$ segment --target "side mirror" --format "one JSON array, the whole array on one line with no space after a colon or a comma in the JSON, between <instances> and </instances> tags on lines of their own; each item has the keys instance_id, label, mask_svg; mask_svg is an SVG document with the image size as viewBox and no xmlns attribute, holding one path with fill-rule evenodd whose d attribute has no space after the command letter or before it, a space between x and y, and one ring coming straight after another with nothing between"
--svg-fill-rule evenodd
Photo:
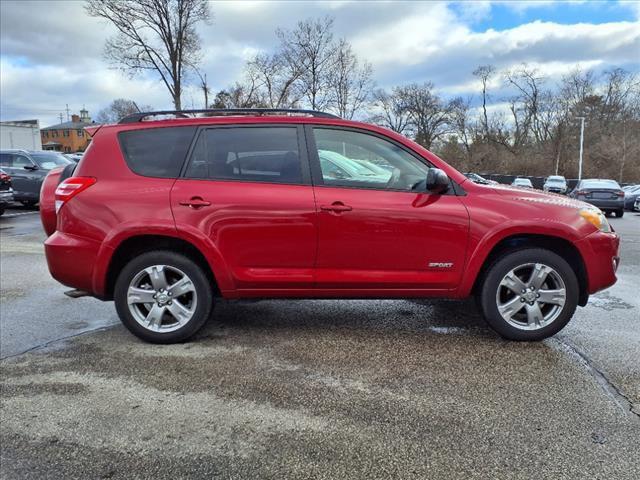
<instances>
[{"instance_id":1,"label":"side mirror","mask_svg":"<svg viewBox=\"0 0 640 480\"><path fill-rule=\"evenodd\" d=\"M426 191L437 194L441 194L445 193L448 189L450 185L450 181L448 177L444 171L440 169L436 168L429 168L427 173L426 186Z\"/></svg>"}]
</instances>

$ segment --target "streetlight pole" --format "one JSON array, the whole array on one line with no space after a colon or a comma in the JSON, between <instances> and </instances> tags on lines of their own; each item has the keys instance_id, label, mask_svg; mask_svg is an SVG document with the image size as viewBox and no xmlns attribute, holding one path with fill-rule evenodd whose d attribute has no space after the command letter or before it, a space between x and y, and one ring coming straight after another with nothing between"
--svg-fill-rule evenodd
<instances>
[{"instance_id":1,"label":"streetlight pole","mask_svg":"<svg viewBox=\"0 0 640 480\"><path fill-rule=\"evenodd\" d=\"M585 117L576 117L576 119L580 119L581 121L580 142L579 165L578 180L581 180L582 176L583 162L583 147L584 133L584 129Z\"/></svg>"}]
</instances>

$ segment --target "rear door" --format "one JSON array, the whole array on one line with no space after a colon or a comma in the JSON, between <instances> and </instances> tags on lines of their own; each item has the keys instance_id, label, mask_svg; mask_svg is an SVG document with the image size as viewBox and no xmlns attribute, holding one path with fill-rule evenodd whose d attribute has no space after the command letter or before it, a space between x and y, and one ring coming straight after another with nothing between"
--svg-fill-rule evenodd
<instances>
[{"instance_id":1,"label":"rear door","mask_svg":"<svg viewBox=\"0 0 640 480\"><path fill-rule=\"evenodd\" d=\"M365 290L394 290L402 289L410 290L446 290L456 287L462 274L468 237L469 217L466 208L453 192L441 195L431 194L423 190L429 165L424 160L382 136L359 130L314 126L306 129L311 149L312 169L319 221L319 235L316 277L318 288ZM351 168L353 162L371 162L381 169L374 168L369 175ZM338 173L336 165L344 167Z\"/></svg>"},{"instance_id":2,"label":"rear door","mask_svg":"<svg viewBox=\"0 0 640 480\"><path fill-rule=\"evenodd\" d=\"M254 126L225 126L200 129L182 177L176 181L171 194L171 202L177 228L197 229L199 233L209 238L221 254L238 289L284 289L313 287L313 271L317 242L316 213L302 126L277 124Z\"/></svg>"}]
</instances>

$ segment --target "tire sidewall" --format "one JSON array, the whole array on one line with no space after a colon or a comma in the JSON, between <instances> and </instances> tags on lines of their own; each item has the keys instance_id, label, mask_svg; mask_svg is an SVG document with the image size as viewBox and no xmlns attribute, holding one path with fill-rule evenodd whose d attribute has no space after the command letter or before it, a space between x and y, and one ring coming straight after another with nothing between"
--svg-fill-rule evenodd
<instances>
[{"instance_id":1,"label":"tire sidewall","mask_svg":"<svg viewBox=\"0 0 640 480\"><path fill-rule=\"evenodd\" d=\"M213 290L205 273L193 260L179 253L167 251L154 251L140 255L129 262L121 271L116 281L114 292L114 300L117 312L124 326L135 335L143 340L153 343L176 343L186 340L195 334L205 324L209 317L213 306ZM176 267L185 273L193 282L196 292L198 301L194 315L188 323L180 328L171 332L163 333L151 331L145 328L136 321L129 309L127 299L129 285L133 278L142 270L153 265L166 265Z\"/></svg>"},{"instance_id":2,"label":"tire sidewall","mask_svg":"<svg viewBox=\"0 0 640 480\"><path fill-rule=\"evenodd\" d=\"M509 252L493 263L485 276L481 291L481 299L482 311L487 322L497 333L504 337L512 340L527 341L536 341L552 336L561 330L571 319L576 309L579 296L579 287L577 277L570 265L561 257L553 252L544 249L529 248L521 250ZM504 276L512 269L528 263L541 263L553 268L561 277L565 284L566 292L565 304L561 313L551 324L541 329L533 331L521 330L509 324L499 313L496 300L497 289Z\"/></svg>"}]
</instances>

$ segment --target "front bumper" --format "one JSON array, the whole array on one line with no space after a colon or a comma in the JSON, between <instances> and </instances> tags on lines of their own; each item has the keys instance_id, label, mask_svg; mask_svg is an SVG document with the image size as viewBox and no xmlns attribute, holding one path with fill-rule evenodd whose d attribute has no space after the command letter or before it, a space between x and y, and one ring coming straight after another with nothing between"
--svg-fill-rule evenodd
<instances>
[{"instance_id":1,"label":"front bumper","mask_svg":"<svg viewBox=\"0 0 640 480\"><path fill-rule=\"evenodd\" d=\"M575 243L582 256L585 265L587 280L587 288L589 295L609 287L617 281L616 272L620 262L619 251L620 240L618 235L614 233L606 233L598 231L593 233Z\"/></svg>"}]
</instances>

